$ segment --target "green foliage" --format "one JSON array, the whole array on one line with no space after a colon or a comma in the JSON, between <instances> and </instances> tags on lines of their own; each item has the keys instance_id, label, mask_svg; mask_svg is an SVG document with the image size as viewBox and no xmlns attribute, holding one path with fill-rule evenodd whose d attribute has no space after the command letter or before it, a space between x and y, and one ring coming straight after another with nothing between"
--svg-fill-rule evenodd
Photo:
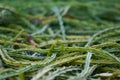
<instances>
[{"instance_id":1,"label":"green foliage","mask_svg":"<svg viewBox=\"0 0 120 80\"><path fill-rule=\"evenodd\" d=\"M119 0L65 0L67 1L61 0L34 0L36 1L30 0L1 0L0 3L0 80L115 80L119 79L120 73L120 33L120 11Z\"/></svg>"}]
</instances>

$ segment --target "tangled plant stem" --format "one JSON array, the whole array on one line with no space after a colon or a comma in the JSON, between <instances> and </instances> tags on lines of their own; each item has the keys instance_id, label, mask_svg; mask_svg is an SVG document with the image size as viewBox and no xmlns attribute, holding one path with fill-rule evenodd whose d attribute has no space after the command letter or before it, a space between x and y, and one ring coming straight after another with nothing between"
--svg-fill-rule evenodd
<instances>
[{"instance_id":1,"label":"tangled plant stem","mask_svg":"<svg viewBox=\"0 0 120 80\"><path fill-rule=\"evenodd\" d=\"M120 41L119 37L120 31L119 23L120 19L119 20L120 13L119 9L120 9L119 5L120 1L114 1L110 0L108 5L108 0L102 1L101 0L95 1L85 0L87 1L79 0L74 0L63 2L63 0L46 3L46 1L42 0L31 1L26 2L22 0L18 1L17 0L12 2L4 0L1 0L0 11L0 79L3 80L9 79L12 80L20 79L21 80L30 80L28 79L37 80L64 80L87 79L91 80L100 78L100 80L104 80L103 73L108 74L107 71L114 75L108 77L107 80L109 79L116 80L119 76L119 72L120 64ZM55 10L53 12L51 8ZM53 8L55 6L58 8ZM101 76L94 76L99 75ZM91 55L92 52L92 57Z\"/></svg>"}]
</instances>

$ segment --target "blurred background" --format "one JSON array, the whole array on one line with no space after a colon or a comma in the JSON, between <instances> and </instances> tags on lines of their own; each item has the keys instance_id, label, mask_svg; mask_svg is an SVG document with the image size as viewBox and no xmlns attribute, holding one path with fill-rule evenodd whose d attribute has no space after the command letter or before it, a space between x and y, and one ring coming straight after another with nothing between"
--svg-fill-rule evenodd
<instances>
[{"instance_id":1,"label":"blurred background","mask_svg":"<svg viewBox=\"0 0 120 80\"><path fill-rule=\"evenodd\" d=\"M59 28L59 21L57 17L58 15L56 14L55 7L56 7L60 15L61 17L62 15L62 20L63 20L66 32L66 34L76 34L80 35L84 34L88 34L90 35L95 33L96 32L105 28L112 27L114 26L115 27L119 25L120 25L120 0L0 0L0 8L1 6L0 13L0 25L9 26L12 24L16 25L22 25L22 27L27 28L28 28L28 32L30 30L36 30L43 27L44 25L48 24L52 30L53 29L56 32L54 33L58 32ZM29 28L24 26L25 21L24 20L26 20L31 23L34 27ZM22 20L19 18L23 17L25 19L23 20ZM29 25L31 24L26 24Z\"/></svg>"}]
</instances>

